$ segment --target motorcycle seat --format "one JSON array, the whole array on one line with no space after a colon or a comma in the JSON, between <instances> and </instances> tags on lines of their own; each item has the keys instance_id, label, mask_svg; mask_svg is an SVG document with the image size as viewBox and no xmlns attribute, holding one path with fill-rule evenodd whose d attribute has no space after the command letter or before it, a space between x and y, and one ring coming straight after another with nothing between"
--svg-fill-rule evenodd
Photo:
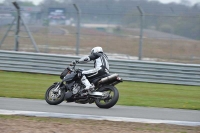
<instances>
[{"instance_id":1,"label":"motorcycle seat","mask_svg":"<svg viewBox=\"0 0 200 133\"><path fill-rule=\"evenodd\" d=\"M95 77L91 79L89 79L90 83L93 83L95 86L98 82L98 81L105 77L110 76L109 74L105 74L97 77Z\"/></svg>"}]
</instances>

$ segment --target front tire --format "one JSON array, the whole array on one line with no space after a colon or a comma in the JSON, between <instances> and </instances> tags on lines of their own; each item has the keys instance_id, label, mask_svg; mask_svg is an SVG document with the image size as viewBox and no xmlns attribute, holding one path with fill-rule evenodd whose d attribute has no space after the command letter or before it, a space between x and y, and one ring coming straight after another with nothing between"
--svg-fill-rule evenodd
<instances>
[{"instance_id":1,"label":"front tire","mask_svg":"<svg viewBox=\"0 0 200 133\"><path fill-rule=\"evenodd\" d=\"M57 86L56 85L55 83L54 85L50 86L47 90L45 94L45 99L48 104L53 105L57 105L61 103L62 102L63 102L65 94L65 91L63 90L58 90L62 92L60 92L61 94L60 95L56 94L53 92L52 93L53 89Z\"/></svg>"},{"instance_id":2,"label":"front tire","mask_svg":"<svg viewBox=\"0 0 200 133\"><path fill-rule=\"evenodd\" d=\"M98 90L101 92L109 92L109 97L107 99L103 99L99 98L95 100L96 105L100 108L104 108L107 109L113 107L117 102L119 98L119 93L117 89L118 88L113 87L115 86L107 85L108 86L104 86ZM113 95L111 93L112 91Z\"/></svg>"}]
</instances>

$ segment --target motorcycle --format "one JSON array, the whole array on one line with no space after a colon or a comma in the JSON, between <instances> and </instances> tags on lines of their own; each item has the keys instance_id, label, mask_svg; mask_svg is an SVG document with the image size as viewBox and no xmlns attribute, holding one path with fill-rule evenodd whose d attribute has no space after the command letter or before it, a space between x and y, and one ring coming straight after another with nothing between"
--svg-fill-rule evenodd
<instances>
[{"instance_id":1,"label":"motorcycle","mask_svg":"<svg viewBox=\"0 0 200 133\"><path fill-rule=\"evenodd\" d=\"M88 77L88 79L92 85L93 84L95 87L92 91L88 91L84 90L84 86L81 81L82 73L80 73L84 70L80 69L75 69L76 65L76 62L75 64L71 64L62 72L60 76L61 82L56 82L48 88L45 94L45 99L48 104L53 105L57 105L66 100L68 102L73 102L83 104L89 103L90 104L94 103L100 108L105 108L107 109L113 107L117 102L119 98L119 93L115 85L121 82L123 82L122 78L120 78L118 74L113 74L111 75L107 74L97 77L90 79Z\"/></svg>"}]
</instances>

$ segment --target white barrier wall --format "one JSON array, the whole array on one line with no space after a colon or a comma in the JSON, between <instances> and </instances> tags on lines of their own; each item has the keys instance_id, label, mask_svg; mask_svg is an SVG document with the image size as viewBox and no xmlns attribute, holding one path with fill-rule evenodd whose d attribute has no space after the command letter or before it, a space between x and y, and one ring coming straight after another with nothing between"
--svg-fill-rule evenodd
<instances>
[{"instance_id":1,"label":"white barrier wall","mask_svg":"<svg viewBox=\"0 0 200 133\"><path fill-rule=\"evenodd\" d=\"M110 60L110 67L111 73L118 73L124 80L133 81L149 82L160 83L178 84L187 85L200 85L200 65L188 64L169 63L151 62L144 61L118 60ZM12 71L25 72L39 73L52 74L59 74L70 64L72 60L78 59L80 57L73 56L57 55L53 54L31 53L24 52L6 51L0 51L0 70ZM89 63L85 64L77 64L77 68L90 69L94 66Z\"/></svg>"}]
</instances>

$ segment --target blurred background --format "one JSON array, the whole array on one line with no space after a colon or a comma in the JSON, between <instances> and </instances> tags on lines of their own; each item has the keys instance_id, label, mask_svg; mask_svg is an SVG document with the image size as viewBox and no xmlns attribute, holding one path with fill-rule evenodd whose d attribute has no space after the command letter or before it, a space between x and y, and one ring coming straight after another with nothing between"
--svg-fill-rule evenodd
<instances>
[{"instance_id":1,"label":"blurred background","mask_svg":"<svg viewBox=\"0 0 200 133\"><path fill-rule=\"evenodd\" d=\"M200 1L196 0L183 0L172 2L164 3L164 0L151 1L147 0L34 0L24 1L17 0L18 3L21 8L21 15L24 19L36 43L38 48L41 53L49 53L69 55L80 55L78 56L89 54L91 49L96 46L101 46L110 58L132 60L138 60L139 56L141 56L141 60L165 62L172 62L196 64L200 64ZM14 0L0 0L0 41L2 40L5 34L16 15L16 10L12 3ZM15 38L13 35L15 34L16 22L1 45L0 50L15 50ZM19 37L19 51L35 52L35 49L30 39L31 38ZM22 24L20 27L20 36L27 36L27 32ZM78 52L77 54L77 41L79 41ZM78 26L78 22L80 22L80 29ZM139 46L141 46L141 50L139 53ZM80 38L76 38L79 33Z\"/></svg>"}]
</instances>

